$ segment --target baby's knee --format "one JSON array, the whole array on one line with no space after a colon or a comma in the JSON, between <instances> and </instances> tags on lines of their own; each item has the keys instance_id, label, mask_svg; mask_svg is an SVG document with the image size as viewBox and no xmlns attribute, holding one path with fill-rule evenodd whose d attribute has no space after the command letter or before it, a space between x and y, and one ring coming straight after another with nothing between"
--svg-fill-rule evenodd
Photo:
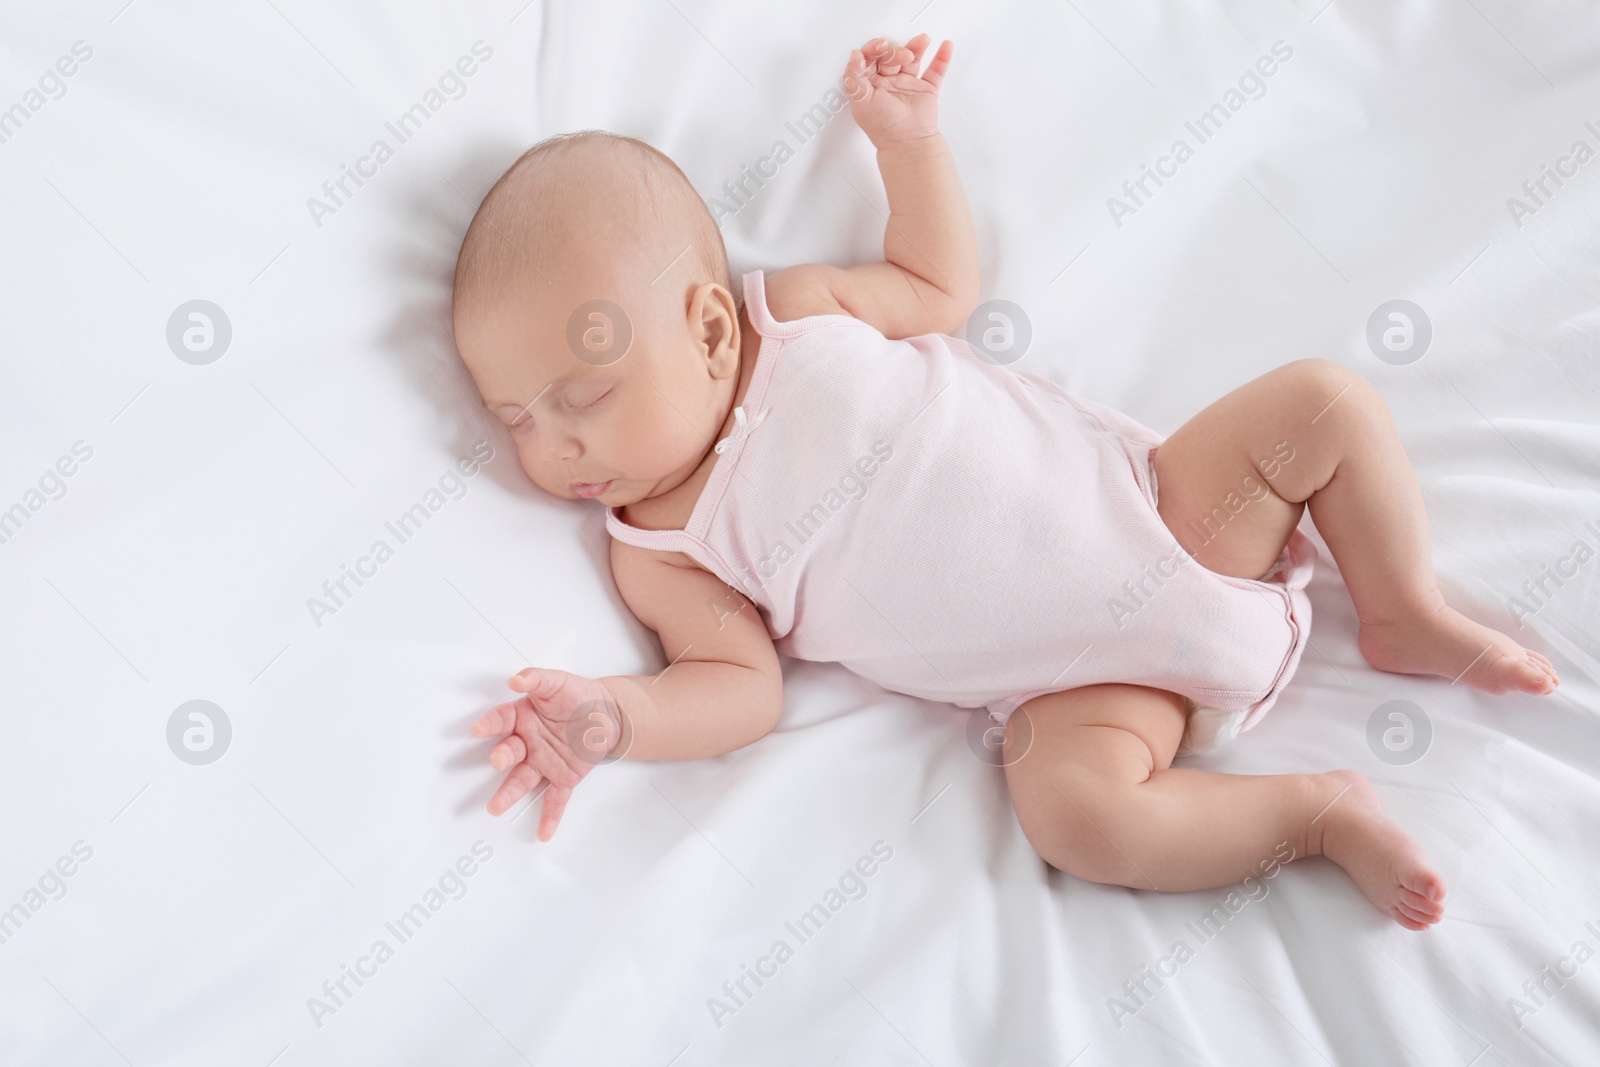
<instances>
[{"instance_id":1,"label":"baby's knee","mask_svg":"<svg viewBox=\"0 0 1600 1067\"><path fill-rule=\"evenodd\" d=\"M1323 416L1343 417L1354 414L1365 414L1376 404L1381 406L1381 398L1376 389L1356 371L1340 363L1325 358L1305 358L1285 365L1278 370L1288 378L1320 422Z\"/></svg>"},{"instance_id":2,"label":"baby's knee","mask_svg":"<svg viewBox=\"0 0 1600 1067\"><path fill-rule=\"evenodd\" d=\"M1129 802L1123 792L1133 786L1101 777L1062 775L1050 790L1055 802L1042 804L1026 819L1019 808L1019 821L1032 847L1051 867L1087 881L1125 885L1142 884L1129 854L1139 851L1134 827L1128 825Z\"/></svg>"}]
</instances>

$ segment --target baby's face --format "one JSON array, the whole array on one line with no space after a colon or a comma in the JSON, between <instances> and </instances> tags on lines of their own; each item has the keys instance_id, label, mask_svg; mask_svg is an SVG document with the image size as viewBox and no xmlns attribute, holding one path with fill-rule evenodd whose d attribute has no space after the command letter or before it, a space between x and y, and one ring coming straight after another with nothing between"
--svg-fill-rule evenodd
<instances>
[{"instance_id":1,"label":"baby's face","mask_svg":"<svg viewBox=\"0 0 1600 1067\"><path fill-rule=\"evenodd\" d=\"M510 430L523 469L539 488L565 499L596 499L616 507L662 494L688 478L704 458L729 409L737 376L736 359L730 376L723 360L708 359L702 329L691 327L690 311L672 297L684 289L665 281L658 292L618 269L576 264L545 280L537 274L513 291L456 314L457 346L487 406Z\"/></svg>"}]
</instances>

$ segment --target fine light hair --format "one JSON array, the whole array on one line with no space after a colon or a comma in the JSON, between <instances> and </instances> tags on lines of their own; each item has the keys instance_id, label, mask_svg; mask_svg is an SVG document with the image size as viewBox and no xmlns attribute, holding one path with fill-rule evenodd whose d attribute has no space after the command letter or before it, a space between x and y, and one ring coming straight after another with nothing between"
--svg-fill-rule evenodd
<instances>
[{"instance_id":1,"label":"fine light hair","mask_svg":"<svg viewBox=\"0 0 1600 1067\"><path fill-rule=\"evenodd\" d=\"M572 258L591 246L629 260L623 266L648 285L659 277L673 282L659 290L682 294L687 286L711 281L732 291L725 244L713 217L686 175L669 157L642 140L598 130L583 130L552 136L533 145L511 165L484 197L463 239L454 275L453 298L457 309L514 294L520 296L559 277Z\"/></svg>"}]
</instances>

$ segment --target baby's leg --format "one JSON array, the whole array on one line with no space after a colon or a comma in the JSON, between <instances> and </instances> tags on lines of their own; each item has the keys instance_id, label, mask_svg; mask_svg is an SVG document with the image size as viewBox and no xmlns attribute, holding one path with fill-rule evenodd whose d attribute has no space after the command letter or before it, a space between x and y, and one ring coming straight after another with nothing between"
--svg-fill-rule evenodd
<instances>
[{"instance_id":1,"label":"baby's leg","mask_svg":"<svg viewBox=\"0 0 1600 1067\"><path fill-rule=\"evenodd\" d=\"M1006 778L1020 825L1032 845L1050 865L1086 880L1159 891L1189 891L1223 886L1275 871L1275 864L1320 853L1343 867L1372 902L1405 927L1419 931L1442 917L1444 885L1418 845L1384 816L1372 787L1355 771L1261 776L1218 774L1169 767L1186 722L1181 697L1152 688L1107 683L1034 698L1015 710L1005 731Z\"/></svg>"},{"instance_id":2,"label":"baby's leg","mask_svg":"<svg viewBox=\"0 0 1600 1067\"><path fill-rule=\"evenodd\" d=\"M1280 367L1227 394L1183 425L1161 445L1155 456L1161 518L1194 559L1213 571L1247 578L1260 578L1277 558L1306 505L1337 563L1360 617L1360 650L1374 668L1399 673L1437 675L1491 692L1551 692L1559 681L1549 661L1499 632L1467 619L1444 602L1432 565L1427 520L1419 486L1380 394L1359 375L1337 363L1309 358Z\"/></svg>"}]
</instances>

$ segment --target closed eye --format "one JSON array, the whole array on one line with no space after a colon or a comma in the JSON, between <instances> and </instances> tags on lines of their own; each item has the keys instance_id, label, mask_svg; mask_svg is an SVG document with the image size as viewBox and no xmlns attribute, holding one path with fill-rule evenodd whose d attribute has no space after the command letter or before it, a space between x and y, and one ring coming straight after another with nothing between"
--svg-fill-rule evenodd
<instances>
[{"instance_id":1,"label":"closed eye","mask_svg":"<svg viewBox=\"0 0 1600 1067\"><path fill-rule=\"evenodd\" d=\"M594 400L586 404L573 407L573 410L588 410L595 407L603 400L611 394L609 390L602 394Z\"/></svg>"},{"instance_id":2,"label":"closed eye","mask_svg":"<svg viewBox=\"0 0 1600 1067\"><path fill-rule=\"evenodd\" d=\"M501 420L512 430L520 430L531 426L532 420L528 407L519 408L509 405L496 408L495 412Z\"/></svg>"}]
</instances>

